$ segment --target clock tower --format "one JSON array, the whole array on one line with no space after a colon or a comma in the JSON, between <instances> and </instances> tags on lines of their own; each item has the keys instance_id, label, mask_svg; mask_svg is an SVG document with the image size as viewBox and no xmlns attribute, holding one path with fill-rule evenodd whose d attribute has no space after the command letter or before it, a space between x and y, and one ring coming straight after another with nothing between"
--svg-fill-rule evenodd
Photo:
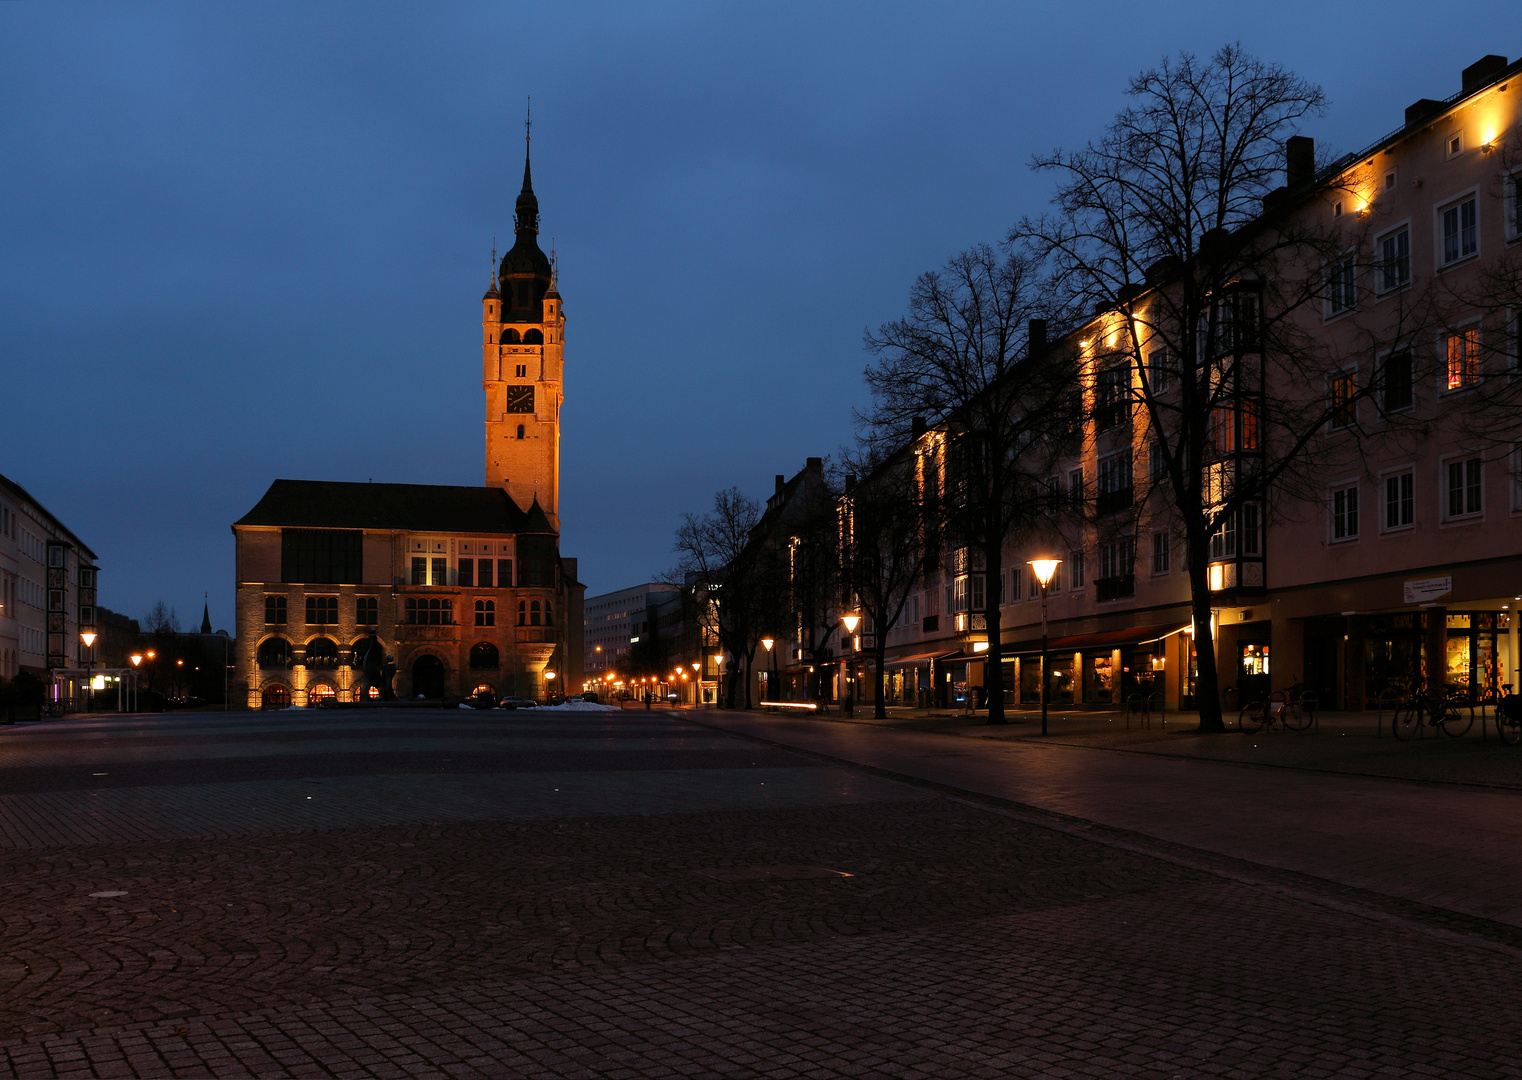
<instances>
[{"instance_id":1,"label":"clock tower","mask_svg":"<svg viewBox=\"0 0 1522 1080\"><path fill-rule=\"evenodd\" d=\"M562 406L564 318L554 267L538 245L539 216L527 151L523 186L516 203L514 245L494 268L491 285L483 298L483 387L485 395L485 485L504 488L520 508L527 510L536 500L558 533L560 410Z\"/></svg>"}]
</instances>

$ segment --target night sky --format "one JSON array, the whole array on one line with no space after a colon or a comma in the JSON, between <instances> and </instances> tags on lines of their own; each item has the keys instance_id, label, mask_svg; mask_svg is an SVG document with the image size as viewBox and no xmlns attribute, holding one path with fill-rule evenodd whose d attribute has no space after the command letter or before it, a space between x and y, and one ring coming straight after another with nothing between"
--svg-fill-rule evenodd
<instances>
[{"instance_id":1,"label":"night sky","mask_svg":"<svg viewBox=\"0 0 1522 1080\"><path fill-rule=\"evenodd\" d=\"M682 512L703 510L729 484L764 499L772 479L849 441L851 407L863 400L861 331L899 315L913 277L969 243L998 240L1020 214L1044 207L1048 180L1028 173L1029 155L1095 137L1118 108L1127 77L1181 48L1208 54L1230 39L1325 86L1333 109L1305 129L1324 149L1354 151L1400 124L1405 104L1458 91L1460 69L1485 53L1522 50L1512 4L1355 4L633 5L381 4L93 5L0 2L0 471L27 488L99 554L102 604L138 618L159 598L196 623L207 592L215 625L231 626L234 565L230 527L277 477L459 484L483 483L480 317L493 239L505 250L522 173L524 98L533 95L533 157L544 247L557 246L567 318L561 550L577 558L589 595L635 584L673 565L672 535Z\"/></svg>"}]
</instances>

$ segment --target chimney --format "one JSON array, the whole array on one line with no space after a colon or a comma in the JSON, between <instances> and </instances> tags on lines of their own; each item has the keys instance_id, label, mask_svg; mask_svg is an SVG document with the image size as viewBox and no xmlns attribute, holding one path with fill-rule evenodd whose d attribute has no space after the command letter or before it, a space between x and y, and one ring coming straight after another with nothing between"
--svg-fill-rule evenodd
<instances>
[{"instance_id":1,"label":"chimney","mask_svg":"<svg viewBox=\"0 0 1522 1080\"><path fill-rule=\"evenodd\" d=\"M822 471L822 457L808 457L806 460L805 471Z\"/></svg>"},{"instance_id":2,"label":"chimney","mask_svg":"<svg viewBox=\"0 0 1522 1080\"><path fill-rule=\"evenodd\" d=\"M1028 357L1034 357L1046 350L1047 346L1047 323L1045 319L1029 319L1028 324Z\"/></svg>"},{"instance_id":3,"label":"chimney","mask_svg":"<svg viewBox=\"0 0 1522 1080\"><path fill-rule=\"evenodd\" d=\"M775 494L780 494L783 490L785 483L785 478L783 474L775 474Z\"/></svg>"},{"instance_id":4,"label":"chimney","mask_svg":"<svg viewBox=\"0 0 1522 1080\"><path fill-rule=\"evenodd\" d=\"M1508 61L1505 56L1489 54L1462 70L1461 76L1461 91L1466 94L1487 84L1508 66Z\"/></svg>"},{"instance_id":5,"label":"chimney","mask_svg":"<svg viewBox=\"0 0 1522 1080\"><path fill-rule=\"evenodd\" d=\"M911 420L911 438L917 438L925 433L927 426L925 417L921 415L916 415Z\"/></svg>"},{"instance_id":6,"label":"chimney","mask_svg":"<svg viewBox=\"0 0 1522 1080\"><path fill-rule=\"evenodd\" d=\"M1315 144L1312 138L1304 136L1290 136L1285 143L1286 165L1286 186L1293 189L1309 184L1315 179Z\"/></svg>"}]
</instances>

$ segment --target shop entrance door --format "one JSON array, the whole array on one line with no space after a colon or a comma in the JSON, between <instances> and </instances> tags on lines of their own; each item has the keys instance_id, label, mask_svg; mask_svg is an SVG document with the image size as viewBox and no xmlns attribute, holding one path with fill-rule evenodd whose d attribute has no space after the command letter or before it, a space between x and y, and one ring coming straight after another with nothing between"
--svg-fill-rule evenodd
<instances>
[{"instance_id":1,"label":"shop entrance door","mask_svg":"<svg viewBox=\"0 0 1522 1080\"><path fill-rule=\"evenodd\" d=\"M1237 700L1242 706L1267 699L1271 690L1270 659L1270 643L1263 641L1255 642L1239 641L1240 653L1237 687Z\"/></svg>"}]
</instances>

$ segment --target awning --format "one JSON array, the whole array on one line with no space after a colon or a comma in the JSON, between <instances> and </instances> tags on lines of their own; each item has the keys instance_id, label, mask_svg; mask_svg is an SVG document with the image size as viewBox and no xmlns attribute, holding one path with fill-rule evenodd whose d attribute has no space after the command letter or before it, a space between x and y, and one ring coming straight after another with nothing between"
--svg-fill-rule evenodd
<instances>
[{"instance_id":1,"label":"awning","mask_svg":"<svg viewBox=\"0 0 1522 1080\"><path fill-rule=\"evenodd\" d=\"M1048 652L1074 652L1152 643L1188 628L1189 623L1165 623L1080 635L1073 635L1049 639ZM1002 651L1004 656L1040 654L1041 642L1037 639L1003 644Z\"/></svg>"},{"instance_id":2,"label":"awning","mask_svg":"<svg viewBox=\"0 0 1522 1080\"><path fill-rule=\"evenodd\" d=\"M885 659L885 665L888 667L918 665L925 664L933 660L945 660L963 655L962 650L958 649L948 652L940 650L919 653L897 657L890 657Z\"/></svg>"}]
</instances>

